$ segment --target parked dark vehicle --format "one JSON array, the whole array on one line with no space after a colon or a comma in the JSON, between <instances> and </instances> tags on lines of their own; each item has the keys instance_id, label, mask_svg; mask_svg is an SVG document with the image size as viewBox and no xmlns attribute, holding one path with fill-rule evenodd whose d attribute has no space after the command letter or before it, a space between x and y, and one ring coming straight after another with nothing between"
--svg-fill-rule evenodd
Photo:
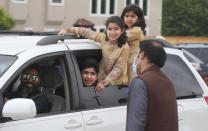
<instances>
[{"instance_id":1,"label":"parked dark vehicle","mask_svg":"<svg viewBox=\"0 0 208 131\"><path fill-rule=\"evenodd\" d=\"M201 60L205 62L205 64L208 64L208 43L178 43L174 46L178 47L183 48L195 55L197 57L201 59Z\"/></svg>"},{"instance_id":2,"label":"parked dark vehicle","mask_svg":"<svg viewBox=\"0 0 208 131\"><path fill-rule=\"evenodd\" d=\"M202 63L200 63L201 70L198 72L207 72L208 74L208 43L177 43L175 46L175 47L180 48L182 48L188 51L197 57L202 61L204 62Z\"/></svg>"}]
</instances>

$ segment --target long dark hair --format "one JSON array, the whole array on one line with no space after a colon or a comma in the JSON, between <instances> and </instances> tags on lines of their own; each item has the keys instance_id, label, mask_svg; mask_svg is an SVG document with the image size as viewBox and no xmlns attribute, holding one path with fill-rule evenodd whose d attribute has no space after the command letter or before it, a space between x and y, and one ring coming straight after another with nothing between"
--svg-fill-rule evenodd
<instances>
[{"instance_id":1,"label":"long dark hair","mask_svg":"<svg viewBox=\"0 0 208 131\"><path fill-rule=\"evenodd\" d=\"M121 29L121 30L125 30L125 23L124 22L120 17L116 16L111 16L113 17L109 17L106 22L106 30L107 32L107 30L109 23L114 23L118 25ZM118 47L122 47L127 41L127 38L126 31L123 31L123 32L118 39ZM107 34L105 31L106 35L106 40L108 40L108 38Z\"/></svg>"},{"instance_id":2,"label":"long dark hair","mask_svg":"<svg viewBox=\"0 0 208 131\"><path fill-rule=\"evenodd\" d=\"M133 11L137 16L139 20L139 21L136 22L135 25L132 26L136 26L141 27L142 31L143 29L143 32L146 26L144 16L144 12L143 11L138 5L134 4L130 4L128 5L124 8L122 13L121 16L121 17L123 20L124 22L124 17L127 12ZM125 26L126 30L128 27L126 24Z\"/></svg>"}]
</instances>

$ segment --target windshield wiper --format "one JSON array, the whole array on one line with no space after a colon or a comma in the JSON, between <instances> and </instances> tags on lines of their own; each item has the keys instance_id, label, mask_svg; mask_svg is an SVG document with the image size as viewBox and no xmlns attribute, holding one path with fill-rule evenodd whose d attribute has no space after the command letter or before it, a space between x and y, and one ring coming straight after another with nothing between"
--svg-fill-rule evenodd
<instances>
[{"instance_id":1,"label":"windshield wiper","mask_svg":"<svg viewBox=\"0 0 208 131\"><path fill-rule=\"evenodd\" d=\"M202 97L202 94L196 93L195 91L191 91L193 92L189 92L191 93L184 96L178 96L177 99L181 99L194 98Z\"/></svg>"}]
</instances>

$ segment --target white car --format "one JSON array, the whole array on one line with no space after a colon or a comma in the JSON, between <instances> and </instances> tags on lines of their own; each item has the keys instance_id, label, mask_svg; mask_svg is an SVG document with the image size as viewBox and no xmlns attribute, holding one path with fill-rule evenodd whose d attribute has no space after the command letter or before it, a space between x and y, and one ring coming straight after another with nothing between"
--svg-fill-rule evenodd
<instances>
[{"instance_id":1,"label":"white car","mask_svg":"<svg viewBox=\"0 0 208 131\"><path fill-rule=\"evenodd\" d=\"M97 96L94 91L94 87L83 87L79 66L82 61L87 57L93 57L99 61L102 57L102 53L100 48L100 44L90 40L84 39L71 39L74 37L68 36L71 38L62 38L59 36L13 36L7 37L0 37L0 130L3 131L83 131L125 131L126 121L126 107L127 87L115 86L107 87L101 94ZM207 123L208 119L208 107L207 102L208 90L206 85L197 72L184 56L182 51L177 49L165 48L168 57L165 66L161 69L173 82L177 96L178 109L179 113L179 127L180 131L207 131L208 127ZM15 98L3 104L3 96L7 93L17 91L21 85L20 77L22 71L30 65L35 63L38 64L42 73L41 82L42 88L39 89L47 96L51 106L50 112L41 114L37 114L35 105L32 100L24 98L25 99ZM59 39L65 39L64 42L57 40Z\"/></svg>"}]
</instances>

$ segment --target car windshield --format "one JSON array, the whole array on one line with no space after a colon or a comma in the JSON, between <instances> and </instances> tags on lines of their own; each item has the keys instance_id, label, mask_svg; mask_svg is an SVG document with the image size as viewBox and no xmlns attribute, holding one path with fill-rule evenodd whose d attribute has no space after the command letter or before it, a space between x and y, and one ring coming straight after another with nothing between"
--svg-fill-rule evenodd
<instances>
[{"instance_id":1,"label":"car windshield","mask_svg":"<svg viewBox=\"0 0 208 131\"><path fill-rule=\"evenodd\" d=\"M0 77L4 74L9 67L16 61L17 57L15 56L4 55L0 55Z\"/></svg>"},{"instance_id":2,"label":"car windshield","mask_svg":"<svg viewBox=\"0 0 208 131\"><path fill-rule=\"evenodd\" d=\"M204 48L200 50L200 53L198 57L203 60L207 65L208 62L208 55L207 51L208 53L208 48Z\"/></svg>"},{"instance_id":3,"label":"car windshield","mask_svg":"<svg viewBox=\"0 0 208 131\"><path fill-rule=\"evenodd\" d=\"M203 94L203 92L198 82L189 68L179 56L173 55L168 54L167 56L167 60L165 65L162 69L162 70L169 78L173 83L176 93L177 97L181 97L195 95L199 95Z\"/></svg>"},{"instance_id":4,"label":"car windshield","mask_svg":"<svg viewBox=\"0 0 208 131\"><path fill-rule=\"evenodd\" d=\"M184 48L193 54L198 57L200 52L200 48Z\"/></svg>"},{"instance_id":5,"label":"car windshield","mask_svg":"<svg viewBox=\"0 0 208 131\"><path fill-rule=\"evenodd\" d=\"M191 62L193 62L203 64L205 63L197 57L195 56L191 53L183 49L182 51L184 52L184 56Z\"/></svg>"},{"instance_id":6,"label":"car windshield","mask_svg":"<svg viewBox=\"0 0 208 131\"><path fill-rule=\"evenodd\" d=\"M208 48L184 48L193 54L198 57L207 64L208 62L208 53L207 55Z\"/></svg>"}]
</instances>

